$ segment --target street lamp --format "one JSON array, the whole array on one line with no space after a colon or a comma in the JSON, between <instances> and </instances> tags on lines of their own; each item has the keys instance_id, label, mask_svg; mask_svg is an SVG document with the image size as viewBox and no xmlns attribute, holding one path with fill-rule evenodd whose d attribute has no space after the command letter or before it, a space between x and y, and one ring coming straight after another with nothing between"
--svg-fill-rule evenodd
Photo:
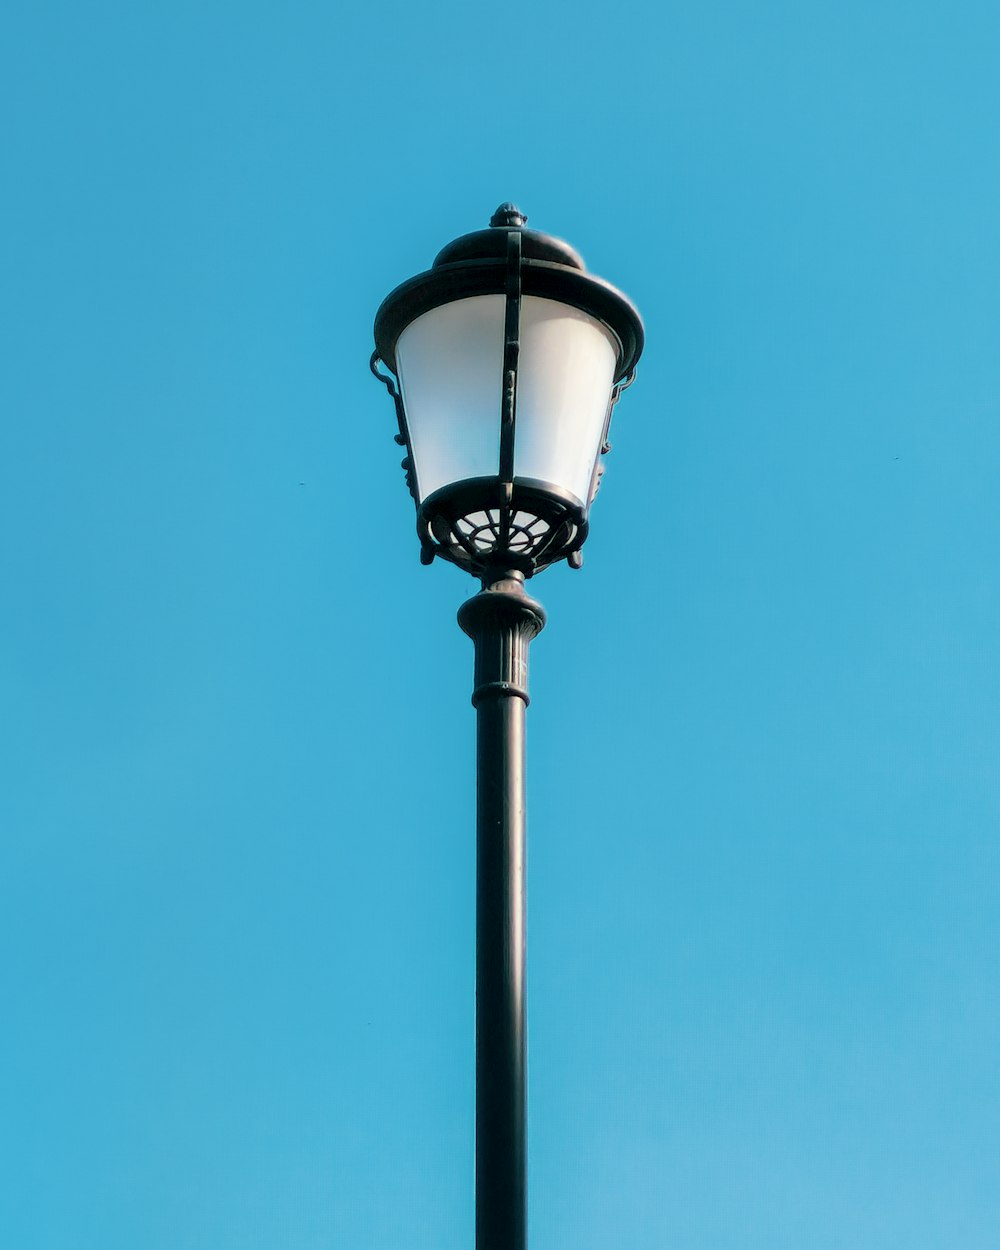
<instances>
[{"instance_id":1,"label":"street lamp","mask_svg":"<svg viewBox=\"0 0 1000 1250\"><path fill-rule=\"evenodd\" d=\"M463 236L442 249L429 270L404 282L385 299L376 314L371 369L393 396L406 479L415 503L422 562L441 556L481 579L483 589L459 609L459 624L476 645L473 703L477 710L476 1201L476 1250L525 1250L525 722L528 646L545 624L544 610L525 593L524 580L561 558L580 568L590 511L601 477L612 410L622 390L630 384L644 342L639 313L623 294L586 271L581 257L563 241L524 228L528 218L508 202L493 215L489 228Z\"/></svg>"}]
</instances>

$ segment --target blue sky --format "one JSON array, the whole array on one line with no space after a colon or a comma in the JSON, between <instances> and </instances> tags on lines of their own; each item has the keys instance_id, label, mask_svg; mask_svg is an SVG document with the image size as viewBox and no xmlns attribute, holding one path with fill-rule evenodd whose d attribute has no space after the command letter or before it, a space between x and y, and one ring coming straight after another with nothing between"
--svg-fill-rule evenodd
<instances>
[{"instance_id":1,"label":"blue sky","mask_svg":"<svg viewBox=\"0 0 1000 1250\"><path fill-rule=\"evenodd\" d=\"M373 313L384 294L509 197L634 299L647 319L647 352L621 407L582 573L556 567L532 585L550 620L533 650L529 772L530 1232L533 1247L729 1250L994 1250L1000 1218L1000 851L998 847L1000 451L1000 17L993 3L540 4L519 11L457 5L54 4L10 4L0 40L2 133L0 451L2 761L0 851L2 1244L22 1250L454 1250L472 1245L474 760L470 646L453 617L474 583L452 567L421 568L385 392L367 374Z\"/></svg>"}]
</instances>

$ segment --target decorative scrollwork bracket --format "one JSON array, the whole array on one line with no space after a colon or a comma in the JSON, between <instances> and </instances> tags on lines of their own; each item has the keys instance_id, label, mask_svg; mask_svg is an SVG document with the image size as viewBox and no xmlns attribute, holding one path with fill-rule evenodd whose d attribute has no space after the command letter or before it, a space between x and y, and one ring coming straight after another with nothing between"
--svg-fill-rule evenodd
<instances>
[{"instance_id":1,"label":"decorative scrollwork bracket","mask_svg":"<svg viewBox=\"0 0 1000 1250\"><path fill-rule=\"evenodd\" d=\"M393 400L397 419L398 431L394 436L394 440L398 445L407 448L407 454L401 462L407 487L415 502L417 498L413 469L412 453L408 442L402 400L396 378L390 372L382 372L378 366L382 362L376 348L370 359L370 369L374 377L385 385Z\"/></svg>"}]
</instances>

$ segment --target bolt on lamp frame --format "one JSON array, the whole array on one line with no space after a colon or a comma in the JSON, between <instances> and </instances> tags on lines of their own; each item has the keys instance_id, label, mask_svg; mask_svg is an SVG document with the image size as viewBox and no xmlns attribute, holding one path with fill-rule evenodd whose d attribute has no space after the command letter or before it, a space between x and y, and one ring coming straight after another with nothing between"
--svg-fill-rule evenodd
<instances>
[{"instance_id":1,"label":"bolt on lamp frame","mask_svg":"<svg viewBox=\"0 0 1000 1250\"><path fill-rule=\"evenodd\" d=\"M398 286L377 310L371 368L393 398L408 487L415 501L422 563L440 556L482 579L482 590L460 608L457 620L476 646L473 704L477 712L476 1188L476 1250L526 1250L525 726L529 644L545 627L545 612L525 591L524 580L562 558L578 569L589 530L589 511L600 482L612 411L622 391L631 384L645 338L640 315L624 294L587 272L579 255L563 241L524 228L528 218L509 202L498 207L488 228L459 238L440 252L431 269ZM481 323L484 339L467 341L489 366L475 382L485 396L454 388L464 366L452 349ZM409 411L407 367L431 377L438 394L421 414ZM462 448L477 421L479 445L450 476L434 463ZM416 355L419 344L441 358L427 371ZM524 470L542 464L549 476ZM405 337L422 320L423 332Z\"/></svg>"}]
</instances>

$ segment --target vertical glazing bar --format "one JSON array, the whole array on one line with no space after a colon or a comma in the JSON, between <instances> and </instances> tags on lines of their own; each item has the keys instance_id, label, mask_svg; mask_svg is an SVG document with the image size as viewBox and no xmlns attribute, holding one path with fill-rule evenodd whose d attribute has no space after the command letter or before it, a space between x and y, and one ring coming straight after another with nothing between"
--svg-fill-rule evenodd
<instances>
[{"instance_id":1,"label":"vertical glazing bar","mask_svg":"<svg viewBox=\"0 0 1000 1250\"><path fill-rule=\"evenodd\" d=\"M507 252L505 329L500 444L499 475L502 482L512 483L514 470L514 439L516 419L516 398L519 349L521 286L521 231L510 230L507 237Z\"/></svg>"}]
</instances>

